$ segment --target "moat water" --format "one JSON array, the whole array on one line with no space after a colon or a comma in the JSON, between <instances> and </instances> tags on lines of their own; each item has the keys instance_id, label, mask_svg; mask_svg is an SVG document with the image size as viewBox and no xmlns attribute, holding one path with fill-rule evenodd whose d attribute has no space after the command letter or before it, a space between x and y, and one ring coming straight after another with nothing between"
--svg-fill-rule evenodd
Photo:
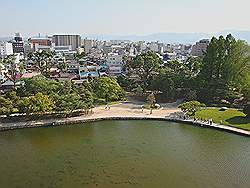
<instances>
[{"instance_id":1,"label":"moat water","mask_svg":"<svg viewBox=\"0 0 250 188\"><path fill-rule=\"evenodd\" d=\"M195 127L189 125L159 121L140 121L105 121L57 127L28 129L0 132L0 187L5 188L52 187L65 188L90 188L94 187L109 188L164 188L168 187L177 188L250 188L250 142L249 138L205 128Z\"/></svg>"}]
</instances>

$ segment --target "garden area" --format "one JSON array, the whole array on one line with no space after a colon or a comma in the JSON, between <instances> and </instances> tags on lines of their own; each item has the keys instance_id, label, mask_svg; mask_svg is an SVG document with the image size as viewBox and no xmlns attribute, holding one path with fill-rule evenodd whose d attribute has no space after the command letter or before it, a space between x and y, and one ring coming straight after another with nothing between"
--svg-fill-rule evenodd
<instances>
[{"instance_id":1,"label":"garden area","mask_svg":"<svg viewBox=\"0 0 250 188\"><path fill-rule=\"evenodd\" d=\"M250 131L250 118L247 117L242 111L235 109L231 109L221 110L221 108L208 108L199 110L195 113L195 117L196 117L200 119L213 119L214 122L220 124L231 126L243 129L248 130Z\"/></svg>"}]
</instances>

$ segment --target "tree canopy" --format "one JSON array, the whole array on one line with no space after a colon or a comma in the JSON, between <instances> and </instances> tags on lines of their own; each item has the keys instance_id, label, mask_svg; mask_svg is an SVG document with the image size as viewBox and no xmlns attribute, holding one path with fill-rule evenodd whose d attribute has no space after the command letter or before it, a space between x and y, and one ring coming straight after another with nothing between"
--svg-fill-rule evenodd
<instances>
[{"instance_id":1,"label":"tree canopy","mask_svg":"<svg viewBox=\"0 0 250 188\"><path fill-rule=\"evenodd\" d=\"M208 47L204 58L201 72L198 79L199 86L198 90L200 98L203 100L209 100L213 101L217 99L221 99L227 97L231 91L235 91L236 90L241 91L246 83L249 83L248 77L250 69L250 50L248 45L244 41L234 39L231 34L226 37L220 36L219 39L213 37Z\"/></svg>"},{"instance_id":2,"label":"tree canopy","mask_svg":"<svg viewBox=\"0 0 250 188\"><path fill-rule=\"evenodd\" d=\"M127 65L128 69L128 71L130 71L132 76L137 77L139 82L140 82L143 89L147 89L149 86L150 82L154 76L158 74L158 71L160 66L163 62L162 61L158 56L158 55L153 52L149 51L149 52L144 53L135 57L130 63L131 64Z\"/></svg>"},{"instance_id":3,"label":"tree canopy","mask_svg":"<svg viewBox=\"0 0 250 188\"><path fill-rule=\"evenodd\" d=\"M198 101L188 101L190 102L185 102L178 106L180 108L181 108L182 111L189 114L190 115L194 115L196 111L200 109L201 107L205 107L205 104L201 103Z\"/></svg>"},{"instance_id":4,"label":"tree canopy","mask_svg":"<svg viewBox=\"0 0 250 188\"><path fill-rule=\"evenodd\" d=\"M49 76L49 72L51 67L52 67L55 54L54 52L50 51L40 50L42 51L39 51L28 54L28 60L31 60L39 71L41 72L41 74L47 77Z\"/></svg>"},{"instance_id":5,"label":"tree canopy","mask_svg":"<svg viewBox=\"0 0 250 188\"><path fill-rule=\"evenodd\" d=\"M113 101L117 101L123 99L124 95L124 91L123 90L114 78L108 77L102 77L97 79L96 79L92 81L93 90L96 97L99 98L107 100L105 101L108 102Z\"/></svg>"}]
</instances>

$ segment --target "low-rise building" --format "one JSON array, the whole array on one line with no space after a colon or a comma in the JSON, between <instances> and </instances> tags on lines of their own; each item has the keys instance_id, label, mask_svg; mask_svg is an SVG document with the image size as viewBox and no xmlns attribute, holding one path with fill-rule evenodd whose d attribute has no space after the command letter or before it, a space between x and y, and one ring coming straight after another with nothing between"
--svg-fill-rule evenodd
<instances>
[{"instance_id":1,"label":"low-rise building","mask_svg":"<svg viewBox=\"0 0 250 188\"><path fill-rule=\"evenodd\" d=\"M109 74L114 76L117 75L121 74L123 69L123 61L122 57L124 56L117 54L113 53L109 53L107 57L106 58L106 63L109 68Z\"/></svg>"},{"instance_id":2,"label":"low-rise building","mask_svg":"<svg viewBox=\"0 0 250 188\"><path fill-rule=\"evenodd\" d=\"M28 40L31 45L32 50L35 51L39 51L39 50L44 48L45 49L50 48L52 44L51 39L47 38L31 38Z\"/></svg>"},{"instance_id":3,"label":"low-rise building","mask_svg":"<svg viewBox=\"0 0 250 188\"><path fill-rule=\"evenodd\" d=\"M53 50L57 53L69 53L72 49L72 47L70 46L53 46Z\"/></svg>"}]
</instances>

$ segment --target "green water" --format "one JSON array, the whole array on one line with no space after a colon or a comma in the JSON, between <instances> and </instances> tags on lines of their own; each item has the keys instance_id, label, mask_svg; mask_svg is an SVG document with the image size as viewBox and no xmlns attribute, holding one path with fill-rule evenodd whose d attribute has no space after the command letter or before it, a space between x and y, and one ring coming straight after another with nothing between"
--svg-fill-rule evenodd
<instances>
[{"instance_id":1,"label":"green water","mask_svg":"<svg viewBox=\"0 0 250 188\"><path fill-rule=\"evenodd\" d=\"M74 188L83 187L120 188L168 188L250 188L250 139L236 135L203 128L193 127L189 125L165 122L151 121L104 121L80 125L32 129L27 129L4 132L0 132L0 188L21 188L54 187L63 188L67 187Z\"/></svg>"}]
</instances>

